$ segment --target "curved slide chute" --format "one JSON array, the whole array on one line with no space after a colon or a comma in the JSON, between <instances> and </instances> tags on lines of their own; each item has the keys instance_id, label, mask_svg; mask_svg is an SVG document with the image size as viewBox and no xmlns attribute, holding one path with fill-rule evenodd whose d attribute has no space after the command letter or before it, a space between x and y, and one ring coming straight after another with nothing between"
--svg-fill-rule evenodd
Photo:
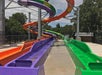
<instances>
[{"instance_id":1,"label":"curved slide chute","mask_svg":"<svg viewBox=\"0 0 102 75\"><path fill-rule=\"evenodd\" d=\"M36 6L47 11L50 15L49 17L42 20L42 22L46 23L49 22L57 20L64 17L69 13L70 13L73 8L74 4L74 0L66 0L67 4L67 7L65 11L59 15L55 16L54 17L55 13L55 9L52 5L47 2L49 0L19 0L18 3L18 4L26 6L30 6L31 5ZM26 31L28 28L28 26L35 26L39 23L37 21L36 22L32 22L24 24L23 27ZM37 34L37 32L33 30L30 30L31 32ZM50 11L50 12L49 13L49 11Z\"/></svg>"},{"instance_id":2,"label":"curved slide chute","mask_svg":"<svg viewBox=\"0 0 102 75\"><path fill-rule=\"evenodd\" d=\"M60 19L60 18L64 17L69 13L70 13L73 8L74 4L74 0L66 0L67 4L67 8L66 9L62 14L55 16L56 12L55 8L50 4L47 2L50 0L18 0L18 4L20 5L29 6L35 6L45 10L49 13L49 17L45 19L44 19L41 21L45 23L49 22ZM29 51L33 44L34 43L38 42L39 40L34 41L36 40L32 40L28 42L23 43L25 44L19 48L11 49L9 52L11 53L8 54L8 51L2 52L0 54L2 57L1 59L0 57L0 65L4 65L10 61L16 58ZM37 27L38 22L36 21L37 22L32 22L24 24L23 27L26 31L28 28L28 26L33 26ZM35 31L31 29L30 32L37 34L37 31ZM43 35L47 36L51 36L48 34L43 34ZM43 37L41 37L41 40L46 39ZM48 32L52 32L52 33L54 32L50 31ZM4 52L5 54L5 55L3 54ZM55 33L58 34L60 33ZM8 55L6 55L7 53Z\"/></svg>"},{"instance_id":3,"label":"curved slide chute","mask_svg":"<svg viewBox=\"0 0 102 75\"><path fill-rule=\"evenodd\" d=\"M60 36L63 40L64 39L64 35L60 33L50 30L44 30L47 32Z\"/></svg>"},{"instance_id":4,"label":"curved slide chute","mask_svg":"<svg viewBox=\"0 0 102 75\"><path fill-rule=\"evenodd\" d=\"M35 6L45 10L50 14L50 17L54 16L56 12L55 8L50 4L47 2L43 0L19 0L18 3L19 5L28 6Z\"/></svg>"}]
</instances>

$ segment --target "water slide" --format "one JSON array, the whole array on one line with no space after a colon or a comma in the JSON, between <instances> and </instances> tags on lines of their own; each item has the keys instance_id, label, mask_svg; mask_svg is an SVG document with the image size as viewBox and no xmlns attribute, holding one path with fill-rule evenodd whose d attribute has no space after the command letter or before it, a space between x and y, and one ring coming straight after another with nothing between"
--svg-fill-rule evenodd
<instances>
[{"instance_id":1,"label":"water slide","mask_svg":"<svg viewBox=\"0 0 102 75\"><path fill-rule=\"evenodd\" d=\"M47 31L52 33L57 34L63 37L66 47L67 47L70 54L76 66L76 68L75 75L102 75L102 58L98 56L91 52L91 49L83 42L71 39L65 39L62 34L55 32L47 30ZM48 16L50 17L43 20L41 21L45 23L48 22L49 22L60 19L61 18L66 16L72 9L74 5L74 0L67 0L65 1L69 4L68 5L66 9L62 14L55 16L54 15ZM24 29L26 29L27 31L28 26L33 26L37 25L37 22L30 22L32 23L28 23L24 25ZM34 33L38 33L35 31L33 31ZM29 5L29 2L28 3ZM31 31L32 32L32 29Z\"/></svg>"},{"instance_id":2,"label":"water slide","mask_svg":"<svg viewBox=\"0 0 102 75\"><path fill-rule=\"evenodd\" d=\"M45 75L44 68L44 63L51 49L50 49L54 42L54 38L51 35L47 34L43 34L41 38L42 39L35 40L37 41L33 40L29 42L31 42L30 45L26 43L30 43L28 42L24 43L27 44L20 48L22 50L19 50L15 52L15 50L12 50L9 55L10 56L4 55L1 57L4 59L0 60L0 66L1 64L0 69L0 74L3 75ZM49 13L49 17L41 21L45 23L48 22L49 22L60 19L60 18L64 17L69 13L70 13L74 5L74 0L66 0L67 4L68 5L66 9L62 14L55 16L56 12L54 7L46 1L49 1L47 0L19 0L18 3L18 4L26 6L35 6L45 10ZM29 26L37 27L37 22L31 22L29 23L23 25L23 26L26 31L28 27ZM35 34L37 34L37 32L31 29L30 31ZM24 47L28 49L26 50L24 50ZM8 53L6 50L5 54ZM28 47L30 48L27 48ZM14 52L16 53L13 53ZM2 56L2 53L1 54Z\"/></svg>"},{"instance_id":3,"label":"water slide","mask_svg":"<svg viewBox=\"0 0 102 75\"><path fill-rule=\"evenodd\" d=\"M74 62L76 67L75 75L102 75L102 57L100 57L94 54L91 50L86 44L86 43L76 40L72 39L67 39L69 40L64 39L65 44Z\"/></svg>"},{"instance_id":4,"label":"water slide","mask_svg":"<svg viewBox=\"0 0 102 75\"><path fill-rule=\"evenodd\" d=\"M29 6L35 6L45 10L49 13L49 17L42 20L43 23L45 23L57 20L64 17L69 13L70 13L73 8L74 4L74 0L66 0L67 4L67 7L65 11L59 15L56 15L55 17L56 12L54 7L50 4L49 5L48 0L18 0L18 4L20 5ZM9 50L9 54L8 51L2 52L0 52L0 56L3 58L0 58L0 65L2 65L2 66L14 59L28 52L29 52L32 47L34 43L38 42L40 40L32 40L28 42L23 43L25 44L24 45L18 48L16 48ZM37 20L36 22L32 22L24 24L23 27L26 31L28 27L28 26L32 26L30 27L35 26L36 27L38 23ZM49 38L49 36L48 35L43 34L42 38L41 36L41 40ZM35 33L33 34L37 34L37 32L31 29L30 32ZM43 36L47 36L48 36L47 38L43 37Z\"/></svg>"},{"instance_id":5,"label":"water slide","mask_svg":"<svg viewBox=\"0 0 102 75\"><path fill-rule=\"evenodd\" d=\"M26 0L19 0L19 3L21 6L22 4L26 6L30 6L30 5L33 5L45 10L49 13L50 16L49 17L42 20L43 23L51 22L60 19L66 16L68 13L70 13L73 8L74 5L74 0L66 0L67 3L67 7L65 11L59 15L54 16L55 15L55 8L47 2L49 0L28 0L27 2ZM27 30L28 26L34 26L38 24L37 20L36 22L31 22L23 25L23 27L25 30ZM29 30L34 33L37 34L37 32L33 30ZM46 7L43 7L45 5ZM49 11L50 11L50 14ZM46 8L46 7L48 7ZM53 11L51 12L51 11ZM40 3L40 4L39 3Z\"/></svg>"},{"instance_id":6,"label":"water slide","mask_svg":"<svg viewBox=\"0 0 102 75\"><path fill-rule=\"evenodd\" d=\"M102 57L100 57L94 54L92 51L85 42L80 41L68 38L69 37L66 38L63 34L53 31L49 30L45 30L45 31L58 35L63 39L68 51L69 52L76 67L75 74L76 75L102 75Z\"/></svg>"},{"instance_id":7,"label":"water slide","mask_svg":"<svg viewBox=\"0 0 102 75\"><path fill-rule=\"evenodd\" d=\"M51 33L59 35L62 37L67 48L76 66L76 68L75 75L102 75L102 58L98 56L97 56L93 53L92 53L90 48L84 43L83 42L71 39L67 39L61 34L60 33L49 30L45 30L46 32L50 32L47 34L47 33L42 36L40 40L32 40L28 42L25 42L23 46L19 46L19 47L5 52L1 52L0 55L0 74L3 75L45 75L44 72L44 65L43 65L49 52L50 52L50 49L49 49L53 43L53 37L51 37L49 33ZM50 22L56 20L57 20L67 15L72 9L74 5L74 0L66 0L67 4L68 4L66 9L62 14L55 16L56 12L54 7L50 4L49 5L48 0L20 0L17 2L21 5L28 6L35 6L45 10L49 13L49 17L45 19L42 20L42 22L47 23L45 22ZM23 25L24 29L27 30L28 26L34 26L36 27L38 22L31 22ZM37 34L37 32L31 29L30 31L35 34ZM42 37L45 36L47 37ZM9 55L6 55L7 54Z\"/></svg>"}]
</instances>

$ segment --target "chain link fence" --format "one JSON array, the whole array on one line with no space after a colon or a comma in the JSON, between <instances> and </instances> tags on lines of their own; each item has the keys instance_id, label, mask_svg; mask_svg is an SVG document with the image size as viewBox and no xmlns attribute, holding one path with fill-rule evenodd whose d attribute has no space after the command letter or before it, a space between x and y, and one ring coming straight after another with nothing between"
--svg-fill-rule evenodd
<instances>
[{"instance_id":1,"label":"chain link fence","mask_svg":"<svg viewBox=\"0 0 102 75\"><path fill-rule=\"evenodd\" d=\"M97 43L102 44L102 32L96 32L94 33L93 42Z\"/></svg>"},{"instance_id":2,"label":"chain link fence","mask_svg":"<svg viewBox=\"0 0 102 75\"><path fill-rule=\"evenodd\" d=\"M8 43L14 43L24 41L28 40L28 35L6 35L5 38L5 42ZM31 35L30 37L30 41L32 39L36 39L36 35Z\"/></svg>"}]
</instances>

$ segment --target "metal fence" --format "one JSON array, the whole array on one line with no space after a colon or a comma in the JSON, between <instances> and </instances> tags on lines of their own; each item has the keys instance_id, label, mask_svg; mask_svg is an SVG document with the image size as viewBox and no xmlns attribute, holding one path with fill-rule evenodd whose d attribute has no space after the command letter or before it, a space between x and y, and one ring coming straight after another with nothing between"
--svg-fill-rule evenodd
<instances>
[{"instance_id":1,"label":"metal fence","mask_svg":"<svg viewBox=\"0 0 102 75\"><path fill-rule=\"evenodd\" d=\"M94 35L94 40L92 40L96 43L102 44L102 32L95 32Z\"/></svg>"},{"instance_id":2,"label":"metal fence","mask_svg":"<svg viewBox=\"0 0 102 75\"><path fill-rule=\"evenodd\" d=\"M5 42L7 43L18 42L28 40L28 35L5 35ZM36 37L36 35L32 35L31 34L30 39L35 39Z\"/></svg>"}]
</instances>

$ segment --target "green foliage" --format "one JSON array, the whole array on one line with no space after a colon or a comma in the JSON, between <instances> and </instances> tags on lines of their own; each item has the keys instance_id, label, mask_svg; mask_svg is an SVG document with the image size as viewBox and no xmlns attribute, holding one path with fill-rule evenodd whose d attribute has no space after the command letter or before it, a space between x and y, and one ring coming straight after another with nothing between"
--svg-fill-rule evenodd
<instances>
[{"instance_id":1,"label":"green foliage","mask_svg":"<svg viewBox=\"0 0 102 75\"><path fill-rule=\"evenodd\" d=\"M26 18L26 15L23 14L23 13L17 13L12 15L11 17L9 17L9 19L5 19L5 33L6 35L5 36L6 36L7 41L11 41L12 40L12 41L15 41L15 40L21 40L23 38L21 35L24 35L24 36L27 35L27 32L24 30L22 25L26 22L27 18ZM20 35L21 37L17 37L17 35L19 36ZM8 37L8 36L10 36ZM13 38L11 39L11 38ZM21 37L22 37L22 38ZM18 38L18 39L17 39Z\"/></svg>"},{"instance_id":2,"label":"green foliage","mask_svg":"<svg viewBox=\"0 0 102 75\"><path fill-rule=\"evenodd\" d=\"M25 33L25 32L22 27L20 23L21 22L16 21L18 20L12 19L14 20L10 19L6 22L6 29L5 27L6 31L6 35L18 35L19 34L20 35L24 33Z\"/></svg>"},{"instance_id":3,"label":"green foliage","mask_svg":"<svg viewBox=\"0 0 102 75\"><path fill-rule=\"evenodd\" d=\"M91 31L92 32L96 32L98 29L98 31L102 31L102 1L100 0L85 0L83 5L80 6L80 31L84 31L87 32Z\"/></svg>"},{"instance_id":4,"label":"green foliage","mask_svg":"<svg viewBox=\"0 0 102 75\"><path fill-rule=\"evenodd\" d=\"M45 24L44 27L44 29L48 29L49 30L53 28L47 24Z\"/></svg>"},{"instance_id":5,"label":"green foliage","mask_svg":"<svg viewBox=\"0 0 102 75\"><path fill-rule=\"evenodd\" d=\"M56 28L61 28L60 24L58 23L56 26Z\"/></svg>"},{"instance_id":6,"label":"green foliage","mask_svg":"<svg viewBox=\"0 0 102 75\"><path fill-rule=\"evenodd\" d=\"M62 27L61 27L59 23L58 23L55 28L50 27L52 26L46 25L45 24L44 29L50 30L60 33L64 35L70 35L71 36L73 32L74 32L73 27L72 25L66 25Z\"/></svg>"},{"instance_id":7,"label":"green foliage","mask_svg":"<svg viewBox=\"0 0 102 75\"><path fill-rule=\"evenodd\" d=\"M10 18L9 16L9 19L6 19L5 22L6 22L5 29L5 34L8 35L17 35L20 34L18 35L26 34L25 30L22 28L22 23L23 25L26 21L26 15L25 15L22 13L15 13L17 14L13 14Z\"/></svg>"},{"instance_id":8,"label":"green foliage","mask_svg":"<svg viewBox=\"0 0 102 75\"><path fill-rule=\"evenodd\" d=\"M27 18L25 14L21 13L17 13L13 14L10 18L9 16L9 19L14 19L18 21L19 22L21 23L19 24L23 24L22 25L26 22Z\"/></svg>"}]
</instances>

